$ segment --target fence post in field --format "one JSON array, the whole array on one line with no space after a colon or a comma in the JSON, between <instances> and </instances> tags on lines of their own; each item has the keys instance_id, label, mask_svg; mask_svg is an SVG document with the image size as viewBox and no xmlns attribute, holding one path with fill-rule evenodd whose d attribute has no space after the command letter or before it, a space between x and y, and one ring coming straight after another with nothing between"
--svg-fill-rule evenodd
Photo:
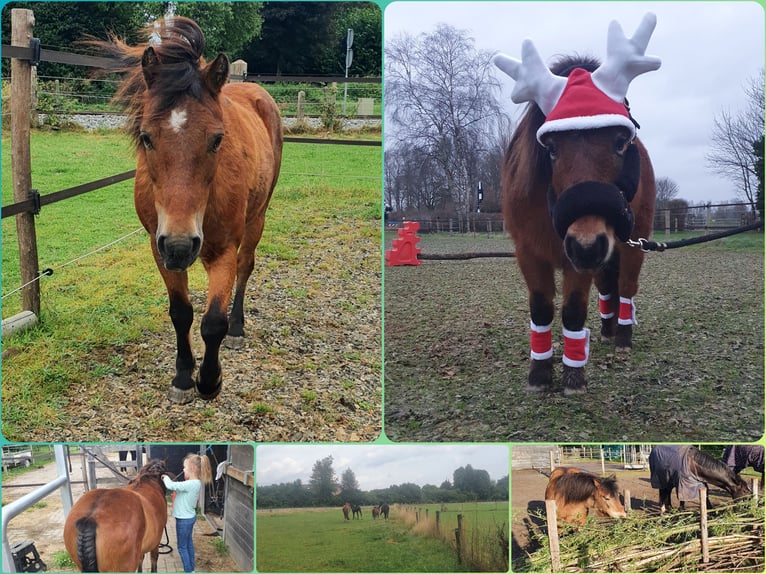
<instances>
[{"instance_id":1,"label":"fence post in field","mask_svg":"<svg viewBox=\"0 0 766 574\"><path fill-rule=\"evenodd\" d=\"M296 116L297 120L299 121L304 119L305 91L301 90L298 93Z\"/></svg>"},{"instance_id":2,"label":"fence post in field","mask_svg":"<svg viewBox=\"0 0 766 574\"><path fill-rule=\"evenodd\" d=\"M753 478L752 481L752 488L753 500L757 503L759 496L759 479L757 478Z\"/></svg>"},{"instance_id":3,"label":"fence post in field","mask_svg":"<svg viewBox=\"0 0 766 574\"><path fill-rule=\"evenodd\" d=\"M464 534L463 515L458 513L457 518L458 526L455 530L456 546L458 562L462 565L463 559L463 552Z\"/></svg>"},{"instance_id":4,"label":"fence post in field","mask_svg":"<svg viewBox=\"0 0 766 574\"><path fill-rule=\"evenodd\" d=\"M601 466L602 476L605 475L605 456L604 449L600 447L600 456Z\"/></svg>"},{"instance_id":5,"label":"fence post in field","mask_svg":"<svg viewBox=\"0 0 766 574\"><path fill-rule=\"evenodd\" d=\"M429 510L427 507L425 510L425 519L427 523L429 519Z\"/></svg>"},{"instance_id":6,"label":"fence post in field","mask_svg":"<svg viewBox=\"0 0 766 574\"><path fill-rule=\"evenodd\" d=\"M702 562L706 564L710 561L709 553L708 532L707 499L707 488L702 487L699 491L700 509L701 509L700 516L700 538L702 553Z\"/></svg>"},{"instance_id":7,"label":"fence post in field","mask_svg":"<svg viewBox=\"0 0 766 574\"><path fill-rule=\"evenodd\" d=\"M671 224L670 211L669 209L665 211L665 234L669 236L671 229Z\"/></svg>"},{"instance_id":8,"label":"fence post in field","mask_svg":"<svg viewBox=\"0 0 766 574\"><path fill-rule=\"evenodd\" d=\"M11 141L13 192L15 203L30 199L32 191L30 141L30 114L32 67L30 61L13 58L11 62ZM25 212L16 216L21 279L22 284L31 283L22 290L22 309L40 315L40 295L39 282L34 280L38 277L38 257L34 217L33 213ZM11 46L29 47L35 21L33 11L25 9L12 9L11 14L12 21Z\"/></svg>"},{"instance_id":9,"label":"fence post in field","mask_svg":"<svg viewBox=\"0 0 766 574\"><path fill-rule=\"evenodd\" d=\"M624 490L624 507L627 514L631 511L631 496L630 491L631 490L628 489Z\"/></svg>"},{"instance_id":10,"label":"fence post in field","mask_svg":"<svg viewBox=\"0 0 766 574\"><path fill-rule=\"evenodd\" d=\"M561 572L560 549L559 538L557 526L557 517L556 504L555 500L545 500L546 510L546 518L550 550L551 554L551 564L552 572Z\"/></svg>"},{"instance_id":11,"label":"fence post in field","mask_svg":"<svg viewBox=\"0 0 766 574\"><path fill-rule=\"evenodd\" d=\"M415 512L416 524L420 522L419 521L420 509L416 509Z\"/></svg>"},{"instance_id":12,"label":"fence post in field","mask_svg":"<svg viewBox=\"0 0 766 574\"><path fill-rule=\"evenodd\" d=\"M555 467L554 451L550 449L549 454L550 465L550 469L551 473L554 469Z\"/></svg>"},{"instance_id":13,"label":"fence post in field","mask_svg":"<svg viewBox=\"0 0 766 574\"><path fill-rule=\"evenodd\" d=\"M440 531L440 511L436 511L435 514L435 529L438 534Z\"/></svg>"}]
</instances>

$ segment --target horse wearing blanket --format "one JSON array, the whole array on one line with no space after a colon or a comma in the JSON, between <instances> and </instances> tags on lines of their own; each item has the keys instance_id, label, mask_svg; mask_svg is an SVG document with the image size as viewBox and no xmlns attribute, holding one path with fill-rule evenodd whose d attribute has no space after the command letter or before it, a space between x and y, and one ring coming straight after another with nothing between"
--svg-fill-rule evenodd
<instances>
[{"instance_id":1,"label":"horse wearing blanket","mask_svg":"<svg viewBox=\"0 0 766 574\"><path fill-rule=\"evenodd\" d=\"M709 483L726 490L734 500L748 495L750 491L745 481L724 463L690 445L658 445L653 448L649 456L651 479L651 486L659 491L660 512L664 513L667 509L672 508L671 499L672 491L675 487L680 506L683 511L686 501L699 502L699 491ZM706 507L711 508L709 496L706 500Z\"/></svg>"}]
</instances>

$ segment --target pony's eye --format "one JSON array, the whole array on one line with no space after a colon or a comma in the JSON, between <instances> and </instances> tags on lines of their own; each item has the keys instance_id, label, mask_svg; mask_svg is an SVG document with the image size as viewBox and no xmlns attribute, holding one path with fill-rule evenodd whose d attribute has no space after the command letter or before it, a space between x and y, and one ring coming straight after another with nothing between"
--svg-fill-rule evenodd
<instances>
[{"instance_id":1,"label":"pony's eye","mask_svg":"<svg viewBox=\"0 0 766 574\"><path fill-rule=\"evenodd\" d=\"M148 133L142 131L139 135L139 139L146 149L149 150L153 149L153 144L151 138Z\"/></svg>"},{"instance_id":2,"label":"pony's eye","mask_svg":"<svg viewBox=\"0 0 766 574\"><path fill-rule=\"evenodd\" d=\"M623 155L625 151L626 146L628 143L628 139L620 135L615 141L615 152L619 155Z\"/></svg>"},{"instance_id":3,"label":"pony's eye","mask_svg":"<svg viewBox=\"0 0 766 574\"><path fill-rule=\"evenodd\" d=\"M213 153L217 152L220 148L223 138L223 134L215 134L210 141L209 150Z\"/></svg>"},{"instance_id":4,"label":"pony's eye","mask_svg":"<svg viewBox=\"0 0 766 574\"><path fill-rule=\"evenodd\" d=\"M553 159L551 160L556 159L557 155L557 147L555 143L551 141L550 140L547 144L546 142L546 148L550 158Z\"/></svg>"}]
</instances>

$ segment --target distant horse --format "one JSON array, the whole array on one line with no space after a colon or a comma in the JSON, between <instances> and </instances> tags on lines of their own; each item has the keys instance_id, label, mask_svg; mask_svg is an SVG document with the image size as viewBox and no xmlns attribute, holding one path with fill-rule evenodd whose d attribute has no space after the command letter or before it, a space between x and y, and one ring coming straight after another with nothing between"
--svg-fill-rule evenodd
<instances>
[{"instance_id":1,"label":"distant horse","mask_svg":"<svg viewBox=\"0 0 766 574\"><path fill-rule=\"evenodd\" d=\"M584 524L592 508L596 516L618 518L627 516L620 499L615 475L602 478L573 467L557 467L551 474L545 492L545 500L556 500L557 514L557 521L561 523Z\"/></svg>"},{"instance_id":2,"label":"distant horse","mask_svg":"<svg viewBox=\"0 0 766 574\"><path fill-rule=\"evenodd\" d=\"M372 507L371 511L372 517L373 519L377 519L380 514L380 507L378 506L374 506L376 507Z\"/></svg>"},{"instance_id":3,"label":"distant horse","mask_svg":"<svg viewBox=\"0 0 766 574\"><path fill-rule=\"evenodd\" d=\"M380 507L380 514L386 519L388 519L389 513L389 505L385 504L381 504Z\"/></svg>"},{"instance_id":4,"label":"distant horse","mask_svg":"<svg viewBox=\"0 0 766 574\"><path fill-rule=\"evenodd\" d=\"M515 103L530 102L507 150L502 168L503 209L505 222L514 242L516 259L528 289L531 352L527 383L528 391L549 391L553 383L553 350L551 328L554 317L555 269L563 269L562 323L563 327L563 393L567 395L584 392L587 385L584 368L588 361L590 332L585 326L591 284L595 282L599 292L602 338L613 339L619 352L632 348L632 325L636 323L634 302L644 253L628 245L627 240L651 236L656 189L652 166L646 149L635 136L635 123L623 100L629 83L637 75L660 67L659 59L643 55L657 19L647 14L634 37L628 41L617 22L610 23L605 64L593 58L563 57L548 69L531 41L525 40L522 46L522 62L498 53L493 62L517 81L511 97Z\"/></svg>"},{"instance_id":5,"label":"distant horse","mask_svg":"<svg viewBox=\"0 0 766 574\"><path fill-rule=\"evenodd\" d=\"M357 517L360 519L362 518L362 509L360 505L353 505L352 508L352 516L355 520Z\"/></svg>"},{"instance_id":6,"label":"distant horse","mask_svg":"<svg viewBox=\"0 0 766 574\"><path fill-rule=\"evenodd\" d=\"M345 520L350 520L349 516L352 510L352 506L348 503L346 503L342 508L342 510Z\"/></svg>"},{"instance_id":7,"label":"distant horse","mask_svg":"<svg viewBox=\"0 0 766 574\"><path fill-rule=\"evenodd\" d=\"M66 549L79 570L97 572L134 572L140 570L144 555L149 551L151 559L151 571L156 573L160 541L166 524L167 514L166 489L160 477L168 471L163 461L152 460L142 467L136 477L125 487L119 488L91 490L78 499L71 509L64 526L64 541Z\"/></svg>"},{"instance_id":8,"label":"distant horse","mask_svg":"<svg viewBox=\"0 0 766 574\"><path fill-rule=\"evenodd\" d=\"M726 490L733 499L747 496L750 492L746 482L723 462L705 453L690 445L658 445L653 448L649 456L651 479L651 486L659 490L660 513L664 513L668 509L672 508L671 499L671 492L675 487L679 502L680 508L684 510L686 501L699 502L699 490L710 483ZM706 501L707 508L711 507L709 496Z\"/></svg>"},{"instance_id":9,"label":"distant horse","mask_svg":"<svg viewBox=\"0 0 766 574\"><path fill-rule=\"evenodd\" d=\"M208 64L202 57L205 41L202 31L192 20L175 16L147 28L148 43L131 47L113 37L110 42L92 42L122 62L118 70L128 73L115 98L129 111L128 125L135 144L137 161L133 200L139 218L149 234L153 255L169 295L169 313L177 336L176 371L167 397L174 403L190 403L196 394L209 401L217 396L223 384L219 353L220 345L228 333L228 346L241 347L244 334L244 300L246 285L254 267L254 252L263 232L265 213L280 171L283 137L279 109L266 91L252 83L228 84L229 62L224 53ZM188 290L187 270L199 256L207 273L209 290L200 332L206 348L196 381L194 376L195 362L189 335L194 316ZM236 284L230 322L227 311L235 278Z\"/></svg>"},{"instance_id":10,"label":"distant horse","mask_svg":"<svg viewBox=\"0 0 766 574\"><path fill-rule=\"evenodd\" d=\"M725 448L723 453L722 460L727 466L737 474L747 467L751 467L757 472L761 472L761 484L764 485L764 476L765 466L764 447L760 445L730 445Z\"/></svg>"}]
</instances>

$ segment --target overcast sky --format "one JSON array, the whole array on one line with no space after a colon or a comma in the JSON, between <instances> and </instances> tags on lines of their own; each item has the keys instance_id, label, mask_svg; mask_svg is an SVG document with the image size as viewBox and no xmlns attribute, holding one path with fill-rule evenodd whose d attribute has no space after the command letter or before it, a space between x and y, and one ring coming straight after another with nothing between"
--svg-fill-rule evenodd
<instances>
[{"instance_id":1,"label":"overcast sky","mask_svg":"<svg viewBox=\"0 0 766 574\"><path fill-rule=\"evenodd\" d=\"M478 49L502 52L519 60L522 39L531 38L546 63L557 55L575 53L595 56L603 60L606 54L607 27L611 20L618 20L628 38L633 35L644 13L651 11L657 15L657 24L646 53L662 58L661 69L634 78L628 93L632 113L641 126L638 135L648 148L657 177L670 177L681 187L679 196L690 201L723 201L737 197L735 184L711 174L705 160L715 115L725 108L734 111L745 108L744 86L764 67L764 10L759 4L752 2L422 2L400 1L389 4L384 12L384 37L386 42L403 31L413 35L432 31L440 21L469 32ZM514 81L497 70L497 76L504 84L503 98L512 117L518 120L522 106L515 105L509 100Z\"/></svg>"},{"instance_id":2,"label":"overcast sky","mask_svg":"<svg viewBox=\"0 0 766 574\"><path fill-rule=\"evenodd\" d=\"M309 481L314 463L328 456L333 456L333 467L339 480L343 472L349 468L353 471L362 490L379 489L408 482L420 485L431 484L438 486L445 480L452 481L454 469L470 464L473 468L486 470L493 481L509 474L509 448L502 445L301 445L267 445L256 447L256 481L259 486L289 482L299 479L305 484Z\"/></svg>"}]
</instances>

